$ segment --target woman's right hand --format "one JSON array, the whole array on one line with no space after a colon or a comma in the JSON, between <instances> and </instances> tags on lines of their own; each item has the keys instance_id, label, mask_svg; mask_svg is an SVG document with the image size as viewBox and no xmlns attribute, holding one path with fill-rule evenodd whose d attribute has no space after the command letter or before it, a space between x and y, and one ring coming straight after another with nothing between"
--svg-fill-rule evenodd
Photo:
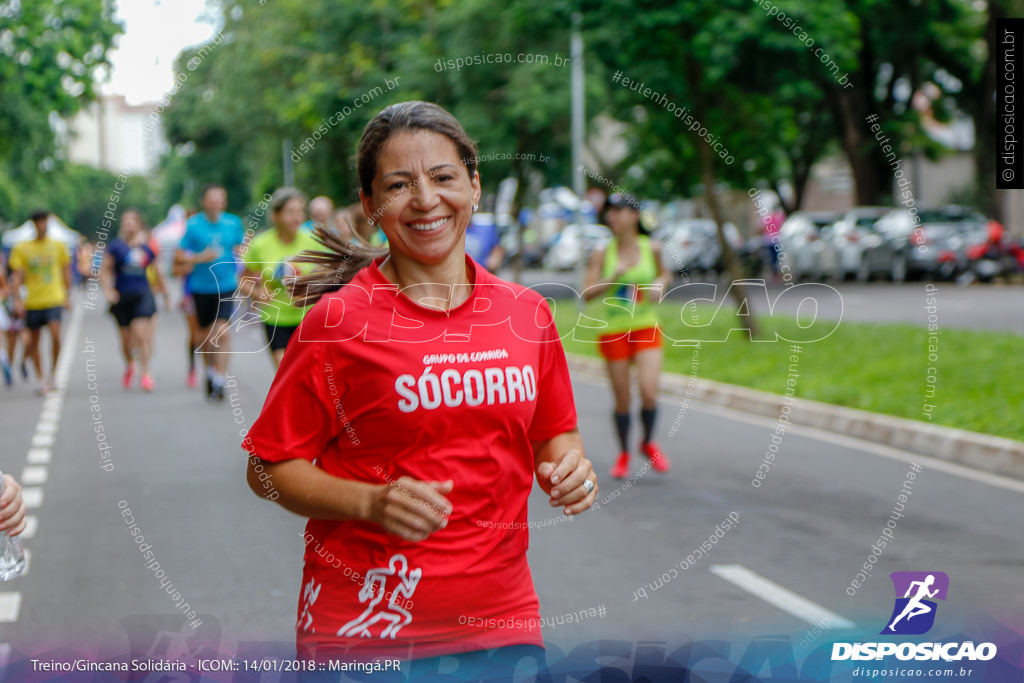
<instances>
[{"instance_id":1,"label":"woman's right hand","mask_svg":"<svg viewBox=\"0 0 1024 683\"><path fill-rule=\"evenodd\" d=\"M421 481L404 476L391 483L382 485L374 492L369 511L369 520L381 525L386 532L397 535L410 542L419 542L447 526L447 519L452 510L452 505L445 496L453 490L453 481Z\"/></svg>"},{"instance_id":2,"label":"woman's right hand","mask_svg":"<svg viewBox=\"0 0 1024 683\"><path fill-rule=\"evenodd\" d=\"M13 537L19 534L26 528L26 507L22 495L22 488L11 475L3 475L3 493L0 499L0 532L6 532Z\"/></svg>"},{"instance_id":3,"label":"woman's right hand","mask_svg":"<svg viewBox=\"0 0 1024 683\"><path fill-rule=\"evenodd\" d=\"M222 248L210 246L205 249L201 252L193 257L193 261L196 263L208 263L213 261L220 257L222 253Z\"/></svg>"},{"instance_id":4,"label":"woman's right hand","mask_svg":"<svg viewBox=\"0 0 1024 683\"><path fill-rule=\"evenodd\" d=\"M118 303L120 297L119 292L115 289L111 289L106 292L106 297L109 303L113 305Z\"/></svg>"}]
</instances>

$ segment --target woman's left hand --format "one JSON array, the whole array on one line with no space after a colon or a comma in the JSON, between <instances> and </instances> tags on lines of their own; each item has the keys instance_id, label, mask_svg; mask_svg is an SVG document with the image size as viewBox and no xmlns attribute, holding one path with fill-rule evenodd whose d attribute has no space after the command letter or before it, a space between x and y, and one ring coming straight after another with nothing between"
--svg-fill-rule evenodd
<instances>
[{"instance_id":1,"label":"woman's left hand","mask_svg":"<svg viewBox=\"0 0 1024 683\"><path fill-rule=\"evenodd\" d=\"M578 448L567 449L555 462L542 462L537 469L538 479L550 481L550 503L552 507L564 506L564 513L568 515L578 514L589 508L595 499L598 491L597 479L591 463ZM585 484L588 480L592 486L589 493Z\"/></svg>"}]
</instances>

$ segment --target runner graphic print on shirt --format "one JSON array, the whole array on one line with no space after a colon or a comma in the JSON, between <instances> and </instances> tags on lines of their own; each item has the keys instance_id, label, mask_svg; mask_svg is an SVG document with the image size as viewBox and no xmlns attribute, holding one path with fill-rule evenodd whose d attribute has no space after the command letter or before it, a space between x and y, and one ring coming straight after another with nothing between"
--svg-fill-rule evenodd
<instances>
[{"instance_id":1,"label":"runner graphic print on shirt","mask_svg":"<svg viewBox=\"0 0 1024 683\"><path fill-rule=\"evenodd\" d=\"M315 629L311 628L313 620L313 616L311 612L311 608L316 602L323 584L317 584L315 580L311 578L304 587L302 596L303 608L299 618L298 629L315 633Z\"/></svg>"},{"instance_id":2,"label":"runner graphic print on shirt","mask_svg":"<svg viewBox=\"0 0 1024 683\"><path fill-rule=\"evenodd\" d=\"M536 292L498 279L467 259L475 286L464 304L448 312L425 308L382 277L377 262L359 271L350 283L327 295L304 316L260 414L243 445L250 454L270 463L303 458L331 476L379 485L401 480L453 481L447 526L419 542L408 542L368 520L309 520L302 587L315 578L311 591L321 587L307 631L307 597L297 595L298 640L311 647L359 647L361 652L400 657L413 642L426 657L448 653L456 642L487 648L521 644L544 645L540 626L528 626L541 617L527 559L529 496L535 477L533 445L576 428L572 381L548 303ZM524 625L516 628L484 630L460 620L470 605L475 613ZM481 528L474 520L506 521L510 528Z\"/></svg>"},{"instance_id":3,"label":"runner graphic print on shirt","mask_svg":"<svg viewBox=\"0 0 1024 683\"><path fill-rule=\"evenodd\" d=\"M400 604L410 600L422 575L422 569L409 570L407 558L402 554L396 554L391 557L387 568L373 568L367 572L365 583L359 592L360 603L370 602L360 616L342 626L336 635L352 637L356 636L368 638L373 637L370 627L383 620L390 622L377 637L394 639L401 628L412 621L412 614ZM399 583L389 591L387 579L392 576L397 576ZM391 596L386 608L378 610L378 606L387 595Z\"/></svg>"}]
</instances>

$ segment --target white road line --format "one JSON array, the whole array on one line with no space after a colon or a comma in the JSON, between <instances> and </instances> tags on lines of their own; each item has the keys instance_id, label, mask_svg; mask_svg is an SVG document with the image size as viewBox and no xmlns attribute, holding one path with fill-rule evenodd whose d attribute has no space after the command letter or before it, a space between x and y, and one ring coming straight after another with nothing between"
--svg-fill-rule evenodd
<instances>
[{"instance_id":1,"label":"white road line","mask_svg":"<svg viewBox=\"0 0 1024 683\"><path fill-rule=\"evenodd\" d=\"M27 462L30 464L48 464L51 460L52 454L50 450L46 448L34 448L29 450L27 457Z\"/></svg>"},{"instance_id":2,"label":"white road line","mask_svg":"<svg viewBox=\"0 0 1024 683\"><path fill-rule=\"evenodd\" d=\"M49 434L53 434L57 432L58 428L58 424L54 420L40 419L40 420L36 427L36 433L40 434L44 433Z\"/></svg>"},{"instance_id":3,"label":"white road line","mask_svg":"<svg viewBox=\"0 0 1024 683\"><path fill-rule=\"evenodd\" d=\"M43 497L43 489L39 487L23 487L22 492L22 497L26 508L31 509L38 508L42 505Z\"/></svg>"},{"instance_id":4,"label":"white road line","mask_svg":"<svg viewBox=\"0 0 1024 683\"><path fill-rule=\"evenodd\" d=\"M29 573L31 562L31 551L27 548L23 548L25 563L21 576L25 576Z\"/></svg>"},{"instance_id":5,"label":"white road line","mask_svg":"<svg viewBox=\"0 0 1024 683\"><path fill-rule=\"evenodd\" d=\"M59 422L59 421L62 412L58 409L48 410L50 409L44 409L40 416L41 421Z\"/></svg>"},{"instance_id":6,"label":"white road line","mask_svg":"<svg viewBox=\"0 0 1024 683\"><path fill-rule=\"evenodd\" d=\"M55 439L53 434L40 433L36 433L33 438L31 443L32 447L48 447L53 445Z\"/></svg>"},{"instance_id":7,"label":"white road line","mask_svg":"<svg viewBox=\"0 0 1024 683\"><path fill-rule=\"evenodd\" d=\"M25 522L26 520L26 526L23 532L17 537L23 540L28 540L34 538L38 529L39 521L37 516L33 515L26 515Z\"/></svg>"},{"instance_id":8,"label":"white road line","mask_svg":"<svg viewBox=\"0 0 1024 683\"><path fill-rule=\"evenodd\" d=\"M759 575L742 565L711 565L710 571L720 577L772 605L812 625L817 625L823 622L830 624L830 628L851 629L857 627L854 623L823 607Z\"/></svg>"},{"instance_id":9,"label":"white road line","mask_svg":"<svg viewBox=\"0 0 1024 683\"><path fill-rule=\"evenodd\" d=\"M1024 494L1024 481L975 469L940 459L849 436L835 434L818 428L790 423L786 431L803 437L870 453L877 456L908 463L918 463L927 468L965 479L1015 492ZM688 405L688 409L772 430L777 426L777 419L743 412L738 410L692 400ZM575 373L575 377L596 385L600 385L600 379L589 373ZM660 402L678 408L678 401L669 397L659 397Z\"/></svg>"},{"instance_id":10,"label":"white road line","mask_svg":"<svg viewBox=\"0 0 1024 683\"><path fill-rule=\"evenodd\" d=\"M0 593L0 623L12 623L17 621L19 615L22 596L20 592L16 591L5 591Z\"/></svg>"},{"instance_id":11,"label":"white road line","mask_svg":"<svg viewBox=\"0 0 1024 683\"><path fill-rule=\"evenodd\" d=\"M48 472L47 467L40 465L31 465L24 468L21 475L20 482L23 485L36 485L45 484L48 478Z\"/></svg>"}]
</instances>

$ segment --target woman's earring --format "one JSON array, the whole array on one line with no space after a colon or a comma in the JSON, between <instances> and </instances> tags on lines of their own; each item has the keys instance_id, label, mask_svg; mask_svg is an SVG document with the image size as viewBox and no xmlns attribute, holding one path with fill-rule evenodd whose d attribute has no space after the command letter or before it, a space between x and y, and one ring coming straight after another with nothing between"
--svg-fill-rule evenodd
<instances>
[{"instance_id":1,"label":"woman's earring","mask_svg":"<svg viewBox=\"0 0 1024 683\"><path fill-rule=\"evenodd\" d=\"M473 210L476 211L478 211L479 207L478 203L473 205Z\"/></svg>"},{"instance_id":2,"label":"woman's earring","mask_svg":"<svg viewBox=\"0 0 1024 683\"><path fill-rule=\"evenodd\" d=\"M370 219L366 219L370 227L374 226L374 222Z\"/></svg>"}]
</instances>

